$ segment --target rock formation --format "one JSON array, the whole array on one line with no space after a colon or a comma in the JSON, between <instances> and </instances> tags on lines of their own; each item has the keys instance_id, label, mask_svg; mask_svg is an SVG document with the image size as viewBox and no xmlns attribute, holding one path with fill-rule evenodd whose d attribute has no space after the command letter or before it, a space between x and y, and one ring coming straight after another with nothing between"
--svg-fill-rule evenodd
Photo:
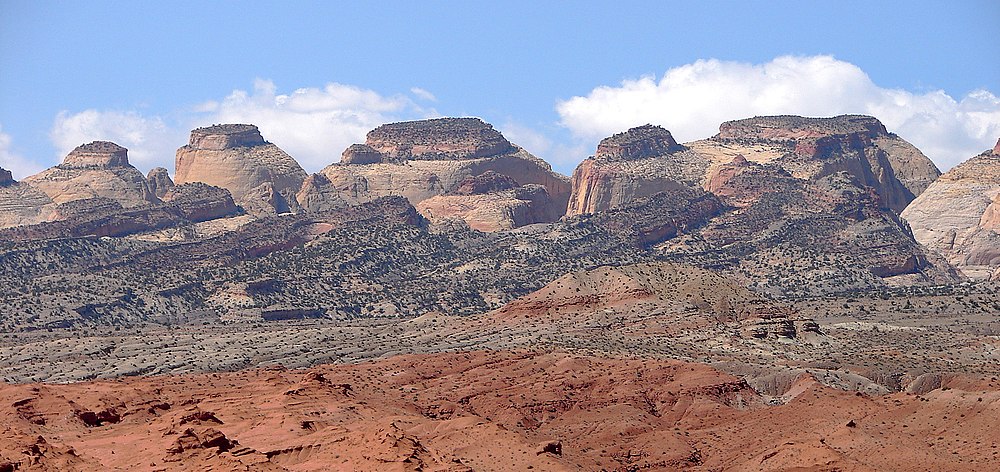
<instances>
[{"instance_id":1,"label":"rock formation","mask_svg":"<svg viewBox=\"0 0 1000 472\"><path fill-rule=\"evenodd\" d=\"M602 140L595 155L581 162L574 172L572 178L572 191L567 211L568 215L589 214L630 205L633 200L658 193L683 187L700 186L707 166L704 159L675 142L669 131L659 127L647 125L638 127Z\"/></svg>"},{"instance_id":2,"label":"rock formation","mask_svg":"<svg viewBox=\"0 0 1000 472\"><path fill-rule=\"evenodd\" d=\"M1000 140L997 147L965 161L941 176L903 211L902 216L909 224L916 239L925 246L940 253L969 277L987 280L1000 266L1000 162Z\"/></svg>"},{"instance_id":3,"label":"rock formation","mask_svg":"<svg viewBox=\"0 0 1000 472\"><path fill-rule=\"evenodd\" d=\"M24 182L44 193L57 205L77 200L92 198L110 198L125 207L135 207L157 202L157 198L150 190L142 173L128 163L126 149L113 143L104 141L96 141L78 147L68 154L62 164L24 179Z\"/></svg>"},{"instance_id":4,"label":"rock formation","mask_svg":"<svg viewBox=\"0 0 1000 472\"><path fill-rule=\"evenodd\" d=\"M544 186L533 184L520 186L508 176L489 170L482 174L469 177L462 181L453 192L423 200L415 206L430 222L439 223L449 220L462 220L473 229L490 232L515 228L529 224L555 221L562 215L564 208L557 205L549 196Z\"/></svg>"},{"instance_id":5,"label":"rock formation","mask_svg":"<svg viewBox=\"0 0 1000 472\"><path fill-rule=\"evenodd\" d=\"M27 184L15 181L10 171L0 168L0 228L34 224L41 222L53 217L54 207L51 199L44 193Z\"/></svg>"},{"instance_id":6,"label":"rock formation","mask_svg":"<svg viewBox=\"0 0 1000 472\"><path fill-rule=\"evenodd\" d=\"M162 199L167 192L174 187L174 183L171 179L167 170L162 167L157 167L150 170L146 178L151 192L158 198Z\"/></svg>"},{"instance_id":7,"label":"rock formation","mask_svg":"<svg viewBox=\"0 0 1000 472\"><path fill-rule=\"evenodd\" d=\"M244 124L222 124L193 130L188 144L177 150L175 181L178 185L191 182L200 182L226 189L231 193L234 200L252 214L261 215L299 211L299 205L295 197L307 175L294 159L275 145L265 142L256 126Z\"/></svg>"},{"instance_id":8,"label":"rock formation","mask_svg":"<svg viewBox=\"0 0 1000 472\"><path fill-rule=\"evenodd\" d=\"M692 148L705 155L717 164L731 161L735 154L741 154L748 160L763 163L774 161L798 178L816 179L842 171L854 174L862 184L876 189L884 206L899 213L941 173L931 161L912 145L886 130L883 124L873 117L856 115L843 115L830 118L806 118L795 116L771 116L750 118L723 123L718 134L712 138L687 144Z\"/></svg>"},{"instance_id":9,"label":"rock formation","mask_svg":"<svg viewBox=\"0 0 1000 472\"><path fill-rule=\"evenodd\" d=\"M491 171L509 177L520 185L537 184L543 186L554 206L564 208L569 195L570 185L565 177L553 172L548 164L509 142L490 125L477 118L443 118L382 125L369 133L365 144L353 145L343 152L342 160L323 169L321 173L329 182L329 186L348 202L370 201L381 196L392 195L404 196L415 204L432 197L451 193L466 179Z\"/></svg>"}]
</instances>

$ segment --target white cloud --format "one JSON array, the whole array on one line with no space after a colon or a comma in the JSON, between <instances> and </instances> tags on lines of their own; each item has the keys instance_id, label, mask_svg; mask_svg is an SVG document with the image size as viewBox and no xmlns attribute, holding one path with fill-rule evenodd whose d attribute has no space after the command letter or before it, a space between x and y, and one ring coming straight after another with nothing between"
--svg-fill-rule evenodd
<instances>
[{"instance_id":1,"label":"white cloud","mask_svg":"<svg viewBox=\"0 0 1000 472\"><path fill-rule=\"evenodd\" d=\"M424 89L418 87L414 87L410 89L410 90L413 95L422 100L434 102L438 99L430 92Z\"/></svg>"},{"instance_id":2,"label":"white cloud","mask_svg":"<svg viewBox=\"0 0 1000 472\"><path fill-rule=\"evenodd\" d=\"M187 143L190 130L196 127L219 123L249 123L257 125L265 139L277 145L290 154L308 171L316 171L339 159L342 151L351 144L364 141L367 131L387 122L436 116L436 111L418 106L411 98L403 95L386 97L371 90L332 82L321 88L300 88L288 94L279 94L273 81L257 79L252 92L236 90L220 100L208 100L176 115L177 125L168 124L161 116L147 116L134 111L106 110L87 110L77 113L61 112L56 116L50 136L58 151L60 160L76 146L96 140L113 141L129 149L130 162L144 171L159 165L173 171L176 149Z\"/></svg>"},{"instance_id":3,"label":"white cloud","mask_svg":"<svg viewBox=\"0 0 1000 472\"><path fill-rule=\"evenodd\" d=\"M12 141L11 136L3 132L2 124L0 127L0 168L10 171L15 179L19 179L39 172L46 167L34 161L28 159L14 152L11 145Z\"/></svg>"},{"instance_id":4,"label":"white cloud","mask_svg":"<svg viewBox=\"0 0 1000 472\"><path fill-rule=\"evenodd\" d=\"M366 133L377 126L387 122L434 116L437 112L419 106L407 96L383 96L374 91L349 85L331 83L321 88L300 88L289 94L279 94L273 81L257 79L252 93L242 90L236 90L219 102L203 104L198 108L208 114L198 119L198 126L216 123L251 123L257 125L265 139L276 144L295 158L309 171L316 171L339 159L342 152L351 144L364 141Z\"/></svg>"},{"instance_id":5,"label":"white cloud","mask_svg":"<svg viewBox=\"0 0 1000 472\"><path fill-rule=\"evenodd\" d=\"M186 142L186 132L168 126L161 117L147 117L133 111L101 110L90 109L77 113L61 112L57 114L49 135L57 150L59 160L79 145L97 140L112 141L128 149L129 162L139 168L145 170L158 166L172 169L176 149Z\"/></svg>"},{"instance_id":6,"label":"white cloud","mask_svg":"<svg viewBox=\"0 0 1000 472\"><path fill-rule=\"evenodd\" d=\"M713 136L723 121L761 115L790 114L809 116L828 116L851 113L874 115L889 129L914 144L941 167L946 169L992 146L1000 135L1000 99L989 91L977 90L957 100L940 90L924 93L878 87L858 66L827 56L794 57L785 55L763 64L710 60L703 60L670 69L659 79L650 76L623 81L619 86L596 87L586 96L577 96L558 103L556 108L562 123L579 138L592 142L634 126L650 123L665 126L682 142Z\"/></svg>"}]
</instances>

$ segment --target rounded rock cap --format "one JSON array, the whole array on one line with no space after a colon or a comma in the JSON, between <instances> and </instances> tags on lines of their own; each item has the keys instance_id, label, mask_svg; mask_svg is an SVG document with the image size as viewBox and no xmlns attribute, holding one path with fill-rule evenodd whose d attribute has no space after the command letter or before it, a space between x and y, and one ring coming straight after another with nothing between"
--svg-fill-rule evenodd
<instances>
[{"instance_id":1,"label":"rounded rock cap","mask_svg":"<svg viewBox=\"0 0 1000 472\"><path fill-rule=\"evenodd\" d=\"M191 133L189 143L192 148L219 150L238 147L247 147L266 144L256 125L248 124L215 124L210 126L194 129Z\"/></svg>"},{"instance_id":2,"label":"rounded rock cap","mask_svg":"<svg viewBox=\"0 0 1000 472\"><path fill-rule=\"evenodd\" d=\"M112 142L106 141L95 141L90 143L81 145L76 148L67 155L62 164L68 167L117 167L128 166L127 149Z\"/></svg>"}]
</instances>

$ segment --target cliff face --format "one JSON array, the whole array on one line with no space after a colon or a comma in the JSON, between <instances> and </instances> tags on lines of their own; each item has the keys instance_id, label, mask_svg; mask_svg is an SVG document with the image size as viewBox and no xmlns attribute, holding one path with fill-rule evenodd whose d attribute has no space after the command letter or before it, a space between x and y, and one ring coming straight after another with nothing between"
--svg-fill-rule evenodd
<instances>
[{"instance_id":1,"label":"cliff face","mask_svg":"<svg viewBox=\"0 0 1000 472\"><path fill-rule=\"evenodd\" d=\"M234 200L252 214L263 215L297 211L300 209L295 197L306 177L306 173L294 159L275 145L265 142L256 126L227 124L200 128L192 131L189 144L178 149L176 157L176 184L200 182L226 189L232 194Z\"/></svg>"},{"instance_id":2,"label":"cliff face","mask_svg":"<svg viewBox=\"0 0 1000 472\"><path fill-rule=\"evenodd\" d=\"M1000 141L996 147L964 162L943 175L932 184L901 213L909 224L916 239L927 247L940 253L969 277L986 279L1000 267L1000 213L998 201L1000 197Z\"/></svg>"},{"instance_id":3,"label":"cliff face","mask_svg":"<svg viewBox=\"0 0 1000 472\"><path fill-rule=\"evenodd\" d=\"M0 228L34 224L44 221L52 217L53 209L52 200L44 193L26 184L15 181L10 171L0 168Z\"/></svg>"},{"instance_id":4,"label":"cliff face","mask_svg":"<svg viewBox=\"0 0 1000 472\"><path fill-rule=\"evenodd\" d=\"M111 142L98 141L79 146L66 156L62 164L24 179L24 182L47 195L54 203L60 204L82 199L95 198L110 198L125 207L135 207L157 202L157 198L150 190L142 173L129 164L126 149Z\"/></svg>"},{"instance_id":5,"label":"cliff face","mask_svg":"<svg viewBox=\"0 0 1000 472\"><path fill-rule=\"evenodd\" d=\"M778 116L758 117L728 122L721 125L719 135L690 145L708 156L722 157L718 161L727 162L727 153L738 152L748 160L762 163L778 160L781 166L798 178L817 179L840 172L846 172L856 177L864 185L874 188L880 196L881 204L898 213L941 174L929 159L909 143L886 130L883 124L873 117L856 115L845 115L829 118L808 118L793 116Z\"/></svg>"},{"instance_id":6,"label":"cliff face","mask_svg":"<svg viewBox=\"0 0 1000 472\"><path fill-rule=\"evenodd\" d=\"M472 229L489 232L511 229L530 224L556 221L561 216L564 208L556 205L549 196L544 186L533 184L518 186L517 182L507 176L491 171L487 171L481 175L467 178L451 193L432 197L416 204L416 209L433 223L442 223L449 220L462 220Z\"/></svg>"},{"instance_id":7,"label":"cliff face","mask_svg":"<svg viewBox=\"0 0 1000 472\"><path fill-rule=\"evenodd\" d=\"M626 206L635 199L651 196L656 193L699 184L707 166L707 162L683 146L677 144L669 132L663 128L647 125L638 127L602 140L594 156L583 161L575 170L572 177L572 191L567 211L568 215L588 214Z\"/></svg>"},{"instance_id":8,"label":"cliff face","mask_svg":"<svg viewBox=\"0 0 1000 472\"><path fill-rule=\"evenodd\" d=\"M509 142L490 125L476 118L445 118L383 125L370 132L365 143L351 146L344 152L341 162L330 165L320 172L330 182L321 192L310 191L310 195L326 192L335 193L348 202L365 202L389 195L402 195L415 204L432 197L452 193L467 179L481 175L489 171L508 177L520 185L534 184L541 185L561 215L570 192L568 179L552 171L548 164Z\"/></svg>"}]
</instances>

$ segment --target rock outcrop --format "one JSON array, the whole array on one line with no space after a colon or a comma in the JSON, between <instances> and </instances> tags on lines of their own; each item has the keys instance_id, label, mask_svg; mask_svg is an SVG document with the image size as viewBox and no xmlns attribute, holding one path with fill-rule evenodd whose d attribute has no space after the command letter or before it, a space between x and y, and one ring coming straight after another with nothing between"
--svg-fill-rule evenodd
<instances>
[{"instance_id":1,"label":"rock outcrop","mask_svg":"<svg viewBox=\"0 0 1000 472\"><path fill-rule=\"evenodd\" d=\"M581 162L572 175L572 191L567 211L568 215L588 214L626 206L637 199L684 187L700 186L708 164L702 157L675 142L669 131L659 127L647 125L638 127L602 140L595 155Z\"/></svg>"},{"instance_id":2,"label":"rock outcrop","mask_svg":"<svg viewBox=\"0 0 1000 472\"><path fill-rule=\"evenodd\" d=\"M716 164L730 162L734 154L741 154L748 160L763 163L775 161L797 178L816 179L839 172L847 172L855 176L862 184L876 189L884 206L899 213L941 173L929 159L909 143L886 130L883 124L873 117L857 115L843 115L830 118L807 118L795 116L771 116L750 118L723 123L718 134L712 138L687 145L707 156Z\"/></svg>"},{"instance_id":3,"label":"rock outcrop","mask_svg":"<svg viewBox=\"0 0 1000 472\"><path fill-rule=\"evenodd\" d=\"M256 126L245 124L222 124L193 130L188 144L177 150L175 181L177 185L193 182L200 182L226 189L231 193L234 200L252 214L263 215L299 211L299 205L295 197L307 175L294 159L276 146L265 141Z\"/></svg>"},{"instance_id":4,"label":"rock outcrop","mask_svg":"<svg viewBox=\"0 0 1000 472\"><path fill-rule=\"evenodd\" d=\"M462 220L473 229L490 232L515 228L529 224L555 221L562 215L564 208L557 205L549 196L544 186L533 184L522 186L508 176L491 171L469 177L462 181L452 193L429 198L418 203L415 207L433 223L441 223L450 220Z\"/></svg>"},{"instance_id":5,"label":"rock outcrop","mask_svg":"<svg viewBox=\"0 0 1000 472\"><path fill-rule=\"evenodd\" d=\"M161 199L174 187L174 183L171 179L167 170L162 167L157 167L152 169L151 169L146 178L150 190L156 197Z\"/></svg>"},{"instance_id":6,"label":"rock outcrop","mask_svg":"<svg viewBox=\"0 0 1000 472\"><path fill-rule=\"evenodd\" d=\"M940 253L969 277L987 280L1000 266L1000 161L1000 141L997 147L965 161L941 176L902 212L902 216L909 224L916 239L925 246Z\"/></svg>"},{"instance_id":7,"label":"rock outcrop","mask_svg":"<svg viewBox=\"0 0 1000 472\"><path fill-rule=\"evenodd\" d=\"M341 162L333 164L322 170L321 174L329 181L329 187L347 202L363 202L389 195L402 195L415 204L432 197L453 193L467 178L477 176L489 171L506 176L521 185L536 184L542 186L555 207L564 208L570 192L568 179L552 171L548 164L508 141L490 125L477 118L443 118L382 125L369 133L365 144L352 145L343 154ZM311 191L305 195L316 195Z\"/></svg>"},{"instance_id":8,"label":"rock outcrop","mask_svg":"<svg viewBox=\"0 0 1000 472\"><path fill-rule=\"evenodd\" d=\"M135 207L157 202L157 198L150 190L142 173L128 163L126 149L113 143L104 141L96 141L78 147L68 154L62 164L27 178L23 182L44 193L57 205L77 200L93 198L110 198L125 207Z\"/></svg>"},{"instance_id":9,"label":"rock outcrop","mask_svg":"<svg viewBox=\"0 0 1000 472\"><path fill-rule=\"evenodd\" d=\"M51 199L44 193L26 184L15 181L10 171L0 168L0 228L34 224L41 222L53 217L54 210Z\"/></svg>"}]
</instances>

